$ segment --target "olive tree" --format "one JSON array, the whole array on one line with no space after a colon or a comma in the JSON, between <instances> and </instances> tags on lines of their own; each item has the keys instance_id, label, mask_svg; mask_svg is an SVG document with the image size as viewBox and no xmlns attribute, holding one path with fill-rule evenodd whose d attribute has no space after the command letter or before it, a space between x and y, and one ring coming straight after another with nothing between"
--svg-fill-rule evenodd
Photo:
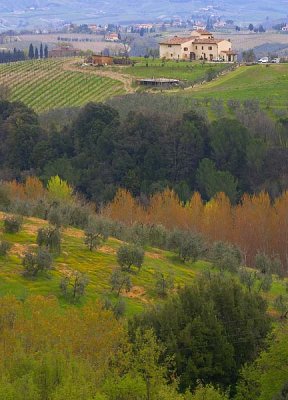
<instances>
[{"instance_id":1,"label":"olive tree","mask_svg":"<svg viewBox=\"0 0 288 400\"><path fill-rule=\"evenodd\" d=\"M135 245L127 244L129 245L123 244L125 245L120 246L117 252L117 261L123 271L124 270L130 272L132 267L133 266L137 267L140 272L140 270L142 266L143 265L145 252L142 248Z\"/></svg>"},{"instance_id":2,"label":"olive tree","mask_svg":"<svg viewBox=\"0 0 288 400\"><path fill-rule=\"evenodd\" d=\"M86 288L89 282L89 281L88 277L84 274L78 271L73 271L69 274L68 274L64 277L62 279L60 283L60 289L62 293L65 297L73 299L72 300L72 301L76 301L80 299L80 297L84 296Z\"/></svg>"},{"instance_id":3,"label":"olive tree","mask_svg":"<svg viewBox=\"0 0 288 400\"><path fill-rule=\"evenodd\" d=\"M61 235L59 229L56 227L49 226L47 227L41 228L38 230L37 239L37 244L41 247L45 247L48 251L53 252L59 254L61 250Z\"/></svg>"},{"instance_id":4,"label":"olive tree","mask_svg":"<svg viewBox=\"0 0 288 400\"><path fill-rule=\"evenodd\" d=\"M209 258L213 265L221 270L226 270L232 272L237 272L241 266L242 258L241 252L238 247L235 246L228 243L219 241L214 243L213 244L209 251Z\"/></svg>"},{"instance_id":5,"label":"olive tree","mask_svg":"<svg viewBox=\"0 0 288 400\"><path fill-rule=\"evenodd\" d=\"M97 249L103 242L107 241L109 234L109 229L108 222L103 219L99 218L95 218L91 218L90 217L86 228L84 232L85 236L84 242L86 244L90 251L93 251L93 249Z\"/></svg>"},{"instance_id":6,"label":"olive tree","mask_svg":"<svg viewBox=\"0 0 288 400\"><path fill-rule=\"evenodd\" d=\"M14 234L19 232L22 226L23 220L23 218L19 216L7 216L4 220L4 232L7 233Z\"/></svg>"},{"instance_id":7,"label":"olive tree","mask_svg":"<svg viewBox=\"0 0 288 400\"><path fill-rule=\"evenodd\" d=\"M41 249L38 249L36 253L29 251L26 252L22 261L22 264L25 270L26 275L35 277L39 272L47 271L51 270L52 266L52 258L49 252L40 248Z\"/></svg>"},{"instance_id":8,"label":"olive tree","mask_svg":"<svg viewBox=\"0 0 288 400\"><path fill-rule=\"evenodd\" d=\"M11 244L9 242L5 241L0 241L0 256L6 256L11 247Z\"/></svg>"},{"instance_id":9,"label":"olive tree","mask_svg":"<svg viewBox=\"0 0 288 400\"><path fill-rule=\"evenodd\" d=\"M156 275L156 280L155 284L156 290L159 296L164 297L166 296L168 292L174 288L174 282L173 275L171 274L166 274L162 272L157 272Z\"/></svg>"},{"instance_id":10,"label":"olive tree","mask_svg":"<svg viewBox=\"0 0 288 400\"><path fill-rule=\"evenodd\" d=\"M112 291L116 291L117 292L117 296L118 298L120 294L123 289L127 292L131 291L132 285L131 280L128 274L120 269L119 268L114 270L111 276L110 281Z\"/></svg>"}]
</instances>

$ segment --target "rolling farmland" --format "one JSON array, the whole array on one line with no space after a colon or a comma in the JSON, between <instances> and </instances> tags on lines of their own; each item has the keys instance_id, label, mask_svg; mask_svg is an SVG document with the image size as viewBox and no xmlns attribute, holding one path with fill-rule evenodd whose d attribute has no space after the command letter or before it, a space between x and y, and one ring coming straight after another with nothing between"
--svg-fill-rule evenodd
<instances>
[{"instance_id":1,"label":"rolling farmland","mask_svg":"<svg viewBox=\"0 0 288 400\"><path fill-rule=\"evenodd\" d=\"M66 60L60 59L55 60L40 60L19 62L11 64L0 65L0 84L8 88L9 92L9 99L13 101L21 101L33 109L37 112L43 112L51 109L85 105L89 101L101 102L113 96L123 94L124 92L123 84L116 80L94 74L86 74L81 72L65 70L64 65Z\"/></svg>"}]
</instances>

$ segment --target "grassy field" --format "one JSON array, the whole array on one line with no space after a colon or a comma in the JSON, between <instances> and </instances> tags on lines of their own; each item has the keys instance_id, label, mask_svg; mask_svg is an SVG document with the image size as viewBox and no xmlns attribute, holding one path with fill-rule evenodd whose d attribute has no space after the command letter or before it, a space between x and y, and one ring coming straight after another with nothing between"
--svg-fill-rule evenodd
<instances>
[{"instance_id":1,"label":"grassy field","mask_svg":"<svg viewBox=\"0 0 288 400\"><path fill-rule=\"evenodd\" d=\"M123 68L123 73L130 75L137 78L167 78L191 81L191 82L199 80L204 78L208 72L212 70L216 72L219 72L227 68L227 64L204 64L196 62L192 63L188 62L167 61L163 63L163 61L159 59L151 60L153 59L140 59L135 58L134 61L136 61L135 65L133 66ZM119 67L113 67L114 72L115 71L119 70Z\"/></svg>"},{"instance_id":2,"label":"grassy field","mask_svg":"<svg viewBox=\"0 0 288 400\"><path fill-rule=\"evenodd\" d=\"M53 295L58 297L64 306L70 304L61 295L59 285L62 278L70 271L76 270L86 274L89 278L89 283L85 297L80 304L90 299L102 299L106 297L113 301L117 298L112 292L109 282L112 271L117 267L116 252L121 242L112 238L96 251L90 252L84 244L82 231L72 228L62 229L62 245L61 254L54 259L54 268L49 275L40 275L36 278L32 279L23 276L22 257L27 250L35 248L37 230L48 222L33 218L25 218L22 230L16 234L6 234L0 233L0 240L5 240L11 243L12 247L8 255L0 258L0 296L7 294L15 295L20 298L24 298L30 294ZM123 295L127 308L127 315L132 315L142 310L150 304L161 301L155 289L155 274L159 272L173 274L175 287L181 287L192 282L195 277L209 267L209 262L199 261L195 263L184 263L180 261L176 254L152 248L147 248L143 267L139 274L136 270L131 276L133 288L130 293ZM267 295L271 309L275 297L285 293L285 284L281 281L275 280L271 290ZM3 220L3 213L0 217L0 232L2 232Z\"/></svg>"},{"instance_id":3,"label":"grassy field","mask_svg":"<svg viewBox=\"0 0 288 400\"><path fill-rule=\"evenodd\" d=\"M77 106L82 106L91 101L100 102L116 95L124 93L123 84L119 81L104 77L73 71L68 71L64 69L65 60L59 59L54 60L47 60L27 61L0 65L0 85L4 85L10 89L10 99L14 101L19 100L23 102L37 112L42 112L50 109Z\"/></svg>"},{"instance_id":4,"label":"grassy field","mask_svg":"<svg viewBox=\"0 0 288 400\"><path fill-rule=\"evenodd\" d=\"M220 77L214 81L187 91L185 95L197 98L209 97L213 98L226 100L233 99L241 100L250 99L255 99L260 101L260 103L265 103L272 101L273 105L283 107L287 107L288 103L287 93L288 85L288 64L278 64L276 65L269 65L241 66L238 69Z\"/></svg>"}]
</instances>

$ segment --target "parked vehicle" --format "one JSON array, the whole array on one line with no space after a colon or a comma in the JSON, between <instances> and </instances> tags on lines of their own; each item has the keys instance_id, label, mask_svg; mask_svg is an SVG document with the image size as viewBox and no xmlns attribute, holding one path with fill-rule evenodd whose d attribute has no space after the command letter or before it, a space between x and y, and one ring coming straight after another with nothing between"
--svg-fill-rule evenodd
<instances>
[{"instance_id":1,"label":"parked vehicle","mask_svg":"<svg viewBox=\"0 0 288 400\"><path fill-rule=\"evenodd\" d=\"M259 64L262 64L269 63L269 58L267 57L262 57L264 58L260 58L258 61Z\"/></svg>"},{"instance_id":2,"label":"parked vehicle","mask_svg":"<svg viewBox=\"0 0 288 400\"><path fill-rule=\"evenodd\" d=\"M280 62L280 58L275 58L271 60L271 63L279 64Z\"/></svg>"}]
</instances>

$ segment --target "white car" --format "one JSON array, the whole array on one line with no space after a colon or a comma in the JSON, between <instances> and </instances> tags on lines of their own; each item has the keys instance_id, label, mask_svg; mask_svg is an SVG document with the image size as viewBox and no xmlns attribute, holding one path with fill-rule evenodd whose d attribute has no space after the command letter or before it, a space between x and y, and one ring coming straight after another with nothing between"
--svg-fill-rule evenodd
<instances>
[{"instance_id":1,"label":"white car","mask_svg":"<svg viewBox=\"0 0 288 400\"><path fill-rule=\"evenodd\" d=\"M258 63L262 64L269 63L269 58L267 57L262 57L264 58L260 58L258 61Z\"/></svg>"},{"instance_id":2,"label":"white car","mask_svg":"<svg viewBox=\"0 0 288 400\"><path fill-rule=\"evenodd\" d=\"M275 58L271 60L271 63L278 64L280 63L280 58Z\"/></svg>"}]
</instances>

